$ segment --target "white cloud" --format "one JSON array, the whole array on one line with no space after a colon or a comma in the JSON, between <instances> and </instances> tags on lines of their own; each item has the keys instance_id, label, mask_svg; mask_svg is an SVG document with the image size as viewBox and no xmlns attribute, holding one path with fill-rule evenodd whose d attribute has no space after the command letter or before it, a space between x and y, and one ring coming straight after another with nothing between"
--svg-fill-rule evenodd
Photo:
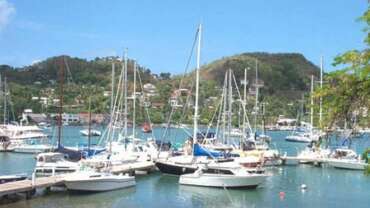
<instances>
[{"instance_id":1,"label":"white cloud","mask_svg":"<svg viewBox=\"0 0 370 208\"><path fill-rule=\"evenodd\" d=\"M0 31L8 24L11 18L15 13L16 11L14 6L6 0L0 0Z\"/></svg>"}]
</instances>

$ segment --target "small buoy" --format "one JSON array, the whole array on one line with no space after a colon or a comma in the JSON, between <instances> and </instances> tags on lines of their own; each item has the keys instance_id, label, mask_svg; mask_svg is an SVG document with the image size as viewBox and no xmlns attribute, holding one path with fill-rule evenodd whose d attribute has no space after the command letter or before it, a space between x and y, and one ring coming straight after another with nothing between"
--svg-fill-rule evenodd
<instances>
[{"instance_id":1,"label":"small buoy","mask_svg":"<svg viewBox=\"0 0 370 208\"><path fill-rule=\"evenodd\" d=\"M302 184L301 187L301 189L307 189L307 185L306 184Z\"/></svg>"},{"instance_id":2,"label":"small buoy","mask_svg":"<svg viewBox=\"0 0 370 208\"><path fill-rule=\"evenodd\" d=\"M279 197L282 201L285 197L285 192L279 192Z\"/></svg>"}]
</instances>

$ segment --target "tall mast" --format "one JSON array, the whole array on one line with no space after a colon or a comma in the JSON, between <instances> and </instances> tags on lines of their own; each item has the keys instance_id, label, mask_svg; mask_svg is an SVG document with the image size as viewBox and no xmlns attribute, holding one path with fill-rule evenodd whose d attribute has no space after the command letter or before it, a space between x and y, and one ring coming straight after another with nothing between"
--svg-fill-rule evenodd
<instances>
[{"instance_id":1,"label":"tall mast","mask_svg":"<svg viewBox=\"0 0 370 208\"><path fill-rule=\"evenodd\" d=\"M133 97L132 95L133 101L133 128L132 126L133 130L133 138L135 138L136 118L136 69L137 65L136 64L136 60L134 63L134 82Z\"/></svg>"},{"instance_id":2,"label":"tall mast","mask_svg":"<svg viewBox=\"0 0 370 208\"><path fill-rule=\"evenodd\" d=\"M127 79L127 65L128 67L127 60L127 49L126 47L124 54L124 87L125 85L124 90L124 138L127 138L127 106L127 84L128 86Z\"/></svg>"},{"instance_id":3,"label":"tall mast","mask_svg":"<svg viewBox=\"0 0 370 208\"><path fill-rule=\"evenodd\" d=\"M246 111L247 95L247 91L246 93L247 87L247 68L245 68L244 71L244 91L243 100L244 98L243 103L243 134L245 137L246 127Z\"/></svg>"},{"instance_id":4,"label":"tall mast","mask_svg":"<svg viewBox=\"0 0 370 208\"><path fill-rule=\"evenodd\" d=\"M63 61L64 57L62 56L59 61L59 77L60 81L59 92L59 110L58 115L59 113L58 120L58 149L62 148L61 147L62 126L62 122L63 104L63 91L64 73L64 68Z\"/></svg>"},{"instance_id":5,"label":"tall mast","mask_svg":"<svg viewBox=\"0 0 370 208\"><path fill-rule=\"evenodd\" d=\"M110 102L111 119L112 121L113 113L114 97L114 92L115 76L115 62L113 59L112 66L112 70L111 85L111 104Z\"/></svg>"},{"instance_id":6,"label":"tall mast","mask_svg":"<svg viewBox=\"0 0 370 208\"><path fill-rule=\"evenodd\" d=\"M4 102L3 106L4 104L3 121L5 125L6 123L7 107L7 88L6 84L7 85L6 81L6 77L4 77L4 84L3 82L4 88L3 87L4 93Z\"/></svg>"},{"instance_id":7,"label":"tall mast","mask_svg":"<svg viewBox=\"0 0 370 208\"><path fill-rule=\"evenodd\" d=\"M200 24L199 23L198 34L198 42L197 51L196 70L196 84L195 88L196 90L195 95L195 99L194 118L194 123L193 138L193 142L194 144L197 143L197 139L198 123L198 111L199 93L199 72L200 66L201 40L202 25ZM193 149L194 151L194 148Z\"/></svg>"},{"instance_id":8,"label":"tall mast","mask_svg":"<svg viewBox=\"0 0 370 208\"><path fill-rule=\"evenodd\" d=\"M310 95L311 99L310 115L311 129L311 135L313 131L313 121L314 117L313 119L314 112L313 107L314 103L313 99L314 83L314 77L315 76L311 75L311 97Z\"/></svg>"},{"instance_id":9,"label":"tall mast","mask_svg":"<svg viewBox=\"0 0 370 208\"><path fill-rule=\"evenodd\" d=\"M91 95L89 98L89 116L88 131L88 153L90 152L91 138Z\"/></svg>"},{"instance_id":10,"label":"tall mast","mask_svg":"<svg viewBox=\"0 0 370 208\"><path fill-rule=\"evenodd\" d=\"M228 108L228 133L227 142L231 141L230 140L230 137L232 125L232 71L230 68L228 72L229 76L228 93L229 94L228 97L229 102L228 105L229 105Z\"/></svg>"},{"instance_id":11,"label":"tall mast","mask_svg":"<svg viewBox=\"0 0 370 208\"><path fill-rule=\"evenodd\" d=\"M321 55L320 64L320 90L322 90L323 86L323 58ZM322 126L322 96L320 96L320 102L319 106L320 104L319 115L319 126L321 130Z\"/></svg>"},{"instance_id":12,"label":"tall mast","mask_svg":"<svg viewBox=\"0 0 370 208\"><path fill-rule=\"evenodd\" d=\"M258 77L258 61L256 58L255 62L256 78L255 76L256 80L255 87L256 87L256 91L255 108L254 123L255 131L256 134L257 130L257 122L258 106L258 100L259 94Z\"/></svg>"}]
</instances>

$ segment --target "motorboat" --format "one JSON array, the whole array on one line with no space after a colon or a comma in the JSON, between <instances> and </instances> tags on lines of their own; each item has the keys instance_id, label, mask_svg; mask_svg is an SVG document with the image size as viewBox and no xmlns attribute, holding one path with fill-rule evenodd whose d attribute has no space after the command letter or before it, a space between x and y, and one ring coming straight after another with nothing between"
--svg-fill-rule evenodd
<instances>
[{"instance_id":1,"label":"motorboat","mask_svg":"<svg viewBox=\"0 0 370 208\"><path fill-rule=\"evenodd\" d=\"M12 145L14 146L13 150L14 152L19 153L38 154L39 153L48 152L52 151L53 147L50 143L47 138L43 138L45 139L32 139L18 140L12 141L16 143Z\"/></svg>"},{"instance_id":2,"label":"motorboat","mask_svg":"<svg viewBox=\"0 0 370 208\"><path fill-rule=\"evenodd\" d=\"M369 165L365 160L360 157L362 156L357 155L357 153L351 149L343 148L338 148L332 153L327 161L328 165L337 168L345 169L358 170L363 170Z\"/></svg>"},{"instance_id":3,"label":"motorboat","mask_svg":"<svg viewBox=\"0 0 370 208\"><path fill-rule=\"evenodd\" d=\"M105 173L85 171L80 171L69 175L64 179L64 183L68 190L75 191L98 192L109 191L113 190L126 188L131 187L136 185L135 178L134 176L124 175L114 175L110 173Z\"/></svg>"},{"instance_id":4,"label":"motorboat","mask_svg":"<svg viewBox=\"0 0 370 208\"><path fill-rule=\"evenodd\" d=\"M309 137L308 135L304 134L300 135L290 135L285 138L286 141L293 142L306 143L310 143L312 141Z\"/></svg>"},{"instance_id":5,"label":"motorboat","mask_svg":"<svg viewBox=\"0 0 370 208\"><path fill-rule=\"evenodd\" d=\"M179 181L180 185L202 186L207 187L230 188L255 188L259 185L263 183L268 176L265 174L252 173L248 172L248 169L242 168L227 168L225 169L221 168L216 171L212 170L210 172L207 166L202 166L193 173L181 175Z\"/></svg>"},{"instance_id":6,"label":"motorboat","mask_svg":"<svg viewBox=\"0 0 370 208\"><path fill-rule=\"evenodd\" d=\"M79 163L69 161L65 159L64 154L56 152L52 152L48 153L41 153L37 155L36 160L36 165L34 171L37 176L48 176L67 173L71 173L76 171L80 169L80 167Z\"/></svg>"},{"instance_id":7,"label":"motorboat","mask_svg":"<svg viewBox=\"0 0 370 208\"><path fill-rule=\"evenodd\" d=\"M306 147L305 149L300 152L297 156L300 160L299 159L299 163L303 164L312 163L315 161L324 160L328 158L331 152L330 149L325 149L318 147Z\"/></svg>"},{"instance_id":8,"label":"motorboat","mask_svg":"<svg viewBox=\"0 0 370 208\"><path fill-rule=\"evenodd\" d=\"M327 162L330 166L337 168L343 169L358 170L364 170L370 165L364 161L365 160L357 159L358 160L352 159L328 159Z\"/></svg>"},{"instance_id":9,"label":"motorboat","mask_svg":"<svg viewBox=\"0 0 370 208\"><path fill-rule=\"evenodd\" d=\"M21 153L36 154L51 151L53 148L53 146L46 144L20 144L16 146L15 146L13 151L17 153Z\"/></svg>"},{"instance_id":10,"label":"motorboat","mask_svg":"<svg viewBox=\"0 0 370 208\"><path fill-rule=\"evenodd\" d=\"M35 125L19 125L7 124L5 125L1 125L0 128L0 133L5 135L9 137L12 140L35 139L40 139L47 138L47 136L43 131L42 129Z\"/></svg>"},{"instance_id":11,"label":"motorboat","mask_svg":"<svg viewBox=\"0 0 370 208\"><path fill-rule=\"evenodd\" d=\"M0 184L2 184L10 182L18 181L27 179L27 175L25 174L17 174L13 175L4 175L0 176Z\"/></svg>"},{"instance_id":12,"label":"motorboat","mask_svg":"<svg viewBox=\"0 0 370 208\"><path fill-rule=\"evenodd\" d=\"M95 129L91 129L90 131L87 129L83 129L85 130L81 130L80 133L84 136L89 136L89 132L90 132L90 136L101 136L101 131Z\"/></svg>"}]
</instances>

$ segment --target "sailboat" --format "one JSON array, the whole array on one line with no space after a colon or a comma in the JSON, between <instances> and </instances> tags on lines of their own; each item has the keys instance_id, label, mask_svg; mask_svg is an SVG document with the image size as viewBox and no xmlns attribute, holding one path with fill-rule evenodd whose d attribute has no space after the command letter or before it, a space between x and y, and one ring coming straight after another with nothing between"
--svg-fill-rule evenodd
<instances>
[{"instance_id":1,"label":"sailboat","mask_svg":"<svg viewBox=\"0 0 370 208\"><path fill-rule=\"evenodd\" d=\"M313 120L314 112L313 107L314 103L313 99L314 83L314 77L312 74L311 79L311 101L310 120L310 124L309 131L299 132L295 132L294 134L290 135L285 138L286 141L292 142L309 143L318 141L323 135L319 132L314 129L314 125Z\"/></svg>"},{"instance_id":2,"label":"sailboat","mask_svg":"<svg viewBox=\"0 0 370 208\"><path fill-rule=\"evenodd\" d=\"M198 141L198 121L199 117L198 113L199 93L199 80L200 58L201 30L201 24L197 31L197 64L196 71L195 94L194 117L193 122L194 126L193 131L193 137L185 144L192 150L191 155L187 155L177 156L166 159L157 160L156 165L161 172L163 173L175 175L180 175L179 183L186 185L199 185L211 187L222 187L222 183L228 187L234 187L255 186L260 184L260 179L264 181L265 175L263 174L258 175L259 179L254 181L246 171L244 176L240 173L245 170L238 163L219 161L219 158L224 159L224 153L220 151L207 149ZM243 178L242 181L240 176L245 177L248 174L249 179ZM243 179L249 180L248 183ZM207 139L207 132L205 135Z\"/></svg>"}]
</instances>

